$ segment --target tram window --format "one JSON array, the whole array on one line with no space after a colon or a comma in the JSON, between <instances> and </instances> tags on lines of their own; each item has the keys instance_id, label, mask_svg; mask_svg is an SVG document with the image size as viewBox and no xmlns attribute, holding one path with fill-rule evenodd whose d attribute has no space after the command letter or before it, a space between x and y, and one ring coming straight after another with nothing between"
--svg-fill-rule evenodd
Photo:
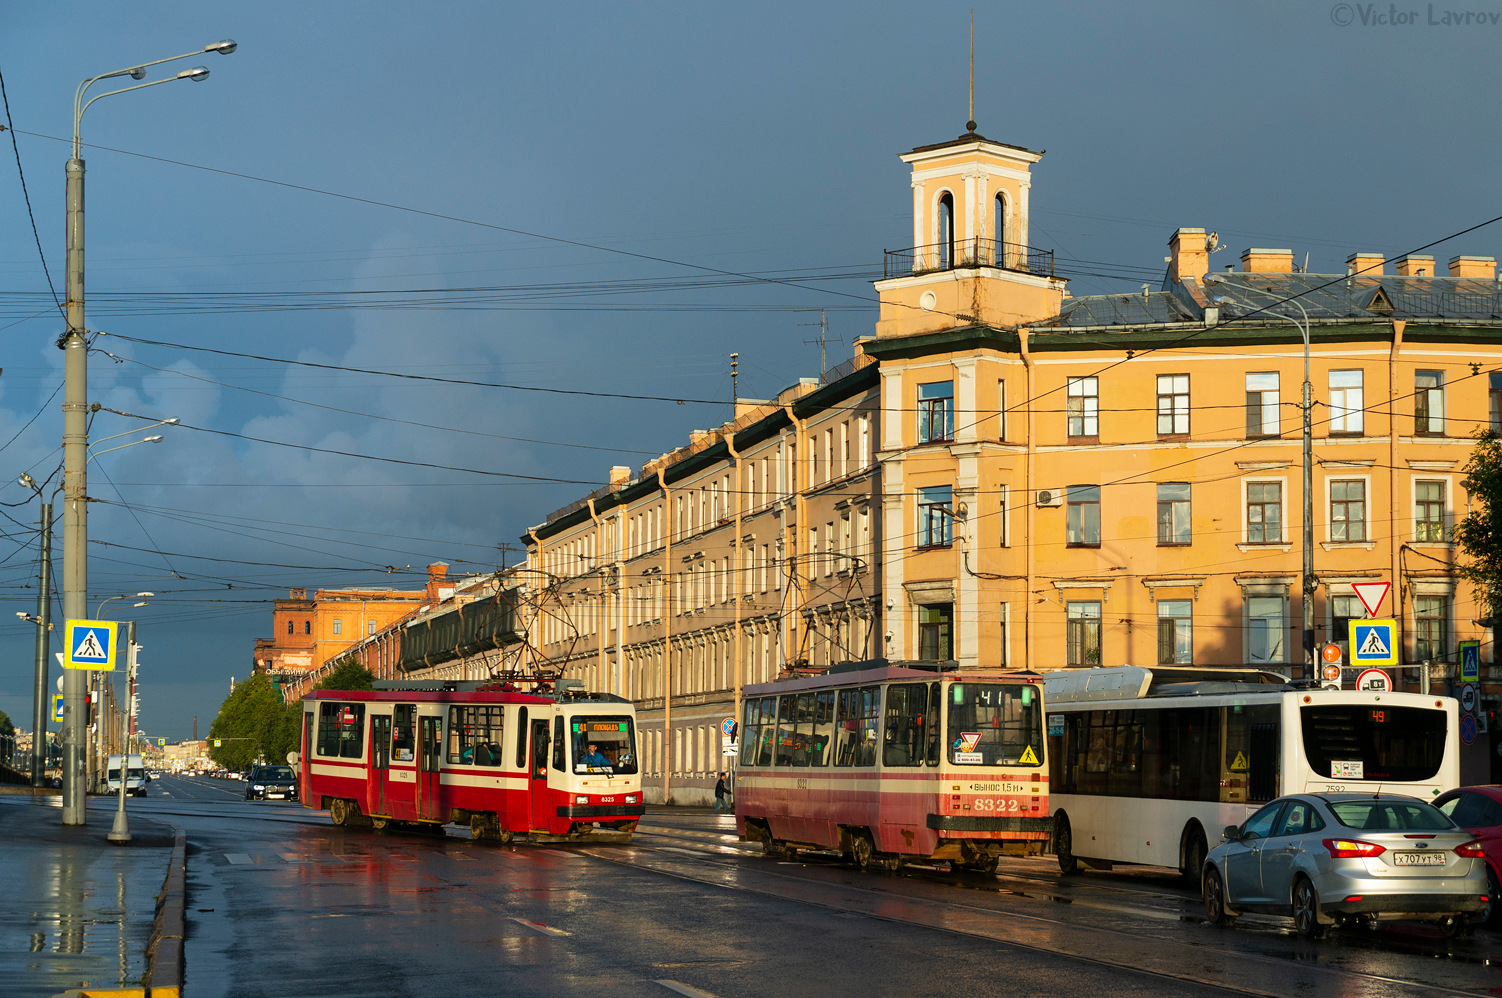
<instances>
[{"instance_id":1,"label":"tram window","mask_svg":"<svg viewBox=\"0 0 1502 998\"><path fill-rule=\"evenodd\" d=\"M392 743L392 758L396 761L410 761L414 760L415 740L415 705L396 705L393 712Z\"/></svg>"},{"instance_id":2,"label":"tram window","mask_svg":"<svg viewBox=\"0 0 1502 998\"><path fill-rule=\"evenodd\" d=\"M774 748L774 766L794 766L794 745L796 741L796 695L784 695L779 698L776 741Z\"/></svg>"},{"instance_id":3,"label":"tram window","mask_svg":"<svg viewBox=\"0 0 1502 998\"><path fill-rule=\"evenodd\" d=\"M1041 704L1037 689L1029 684L956 683L949 684L948 729L951 762L957 765L1039 765L1042 761L1039 754L1044 748Z\"/></svg>"},{"instance_id":4,"label":"tram window","mask_svg":"<svg viewBox=\"0 0 1502 998\"><path fill-rule=\"evenodd\" d=\"M763 722L766 698L754 698L743 701L743 715L740 733L740 764L744 766L766 765L758 762L767 732Z\"/></svg>"},{"instance_id":5,"label":"tram window","mask_svg":"<svg viewBox=\"0 0 1502 998\"><path fill-rule=\"evenodd\" d=\"M525 769L527 765L528 713L528 708L522 705L519 709L519 717L517 731L516 764L517 769Z\"/></svg>"},{"instance_id":6,"label":"tram window","mask_svg":"<svg viewBox=\"0 0 1502 998\"><path fill-rule=\"evenodd\" d=\"M854 766L857 754L857 746L859 742L859 715L860 693L859 689L842 689L837 691L835 723L835 765L841 767Z\"/></svg>"},{"instance_id":7,"label":"tram window","mask_svg":"<svg viewBox=\"0 0 1502 998\"><path fill-rule=\"evenodd\" d=\"M316 755L328 757L339 757L340 729L339 716L342 705L323 701L319 706L319 717Z\"/></svg>"},{"instance_id":8,"label":"tram window","mask_svg":"<svg viewBox=\"0 0 1502 998\"><path fill-rule=\"evenodd\" d=\"M811 766L810 758L814 752L814 730L816 694L812 692L806 692L797 695L795 706L796 731L792 754L794 766Z\"/></svg>"},{"instance_id":9,"label":"tram window","mask_svg":"<svg viewBox=\"0 0 1502 998\"><path fill-rule=\"evenodd\" d=\"M909 767L922 765L926 755L927 737L924 728L926 721L928 688L926 684L895 684L887 688L883 753L883 765L890 767Z\"/></svg>"},{"instance_id":10,"label":"tram window","mask_svg":"<svg viewBox=\"0 0 1502 998\"><path fill-rule=\"evenodd\" d=\"M861 738L855 765L860 766L875 766L877 759L877 750L879 734L881 691L881 687L866 687L861 690L861 711L860 726Z\"/></svg>"},{"instance_id":11,"label":"tram window","mask_svg":"<svg viewBox=\"0 0 1502 998\"><path fill-rule=\"evenodd\" d=\"M343 758L360 758L363 753L364 723L365 706L357 704L343 704L341 708L338 730L339 736L339 756Z\"/></svg>"},{"instance_id":12,"label":"tram window","mask_svg":"<svg viewBox=\"0 0 1502 998\"><path fill-rule=\"evenodd\" d=\"M759 737L756 744L755 765L765 767L772 765L776 730L776 697L766 697L760 699Z\"/></svg>"},{"instance_id":13,"label":"tram window","mask_svg":"<svg viewBox=\"0 0 1502 998\"><path fill-rule=\"evenodd\" d=\"M560 716L554 719L554 729L552 763L554 770L561 772L566 771L567 765L565 758L567 743L565 739L565 726L564 718Z\"/></svg>"},{"instance_id":14,"label":"tram window","mask_svg":"<svg viewBox=\"0 0 1502 998\"><path fill-rule=\"evenodd\" d=\"M570 736L568 744L573 760L573 772L578 773L603 772L613 774L629 774L638 772L634 749L633 725L630 718L622 715L608 716L589 715L573 717L569 722ZM555 751L555 762L563 757Z\"/></svg>"},{"instance_id":15,"label":"tram window","mask_svg":"<svg viewBox=\"0 0 1502 998\"><path fill-rule=\"evenodd\" d=\"M812 750L810 754L810 765L817 767L829 766L833 747L834 707L834 691L825 690L818 693L816 698L815 717Z\"/></svg>"},{"instance_id":16,"label":"tram window","mask_svg":"<svg viewBox=\"0 0 1502 998\"><path fill-rule=\"evenodd\" d=\"M503 728L504 708L497 705L478 706L452 706L449 712L449 732L447 744L447 762L459 764L486 766L499 766L503 764Z\"/></svg>"},{"instance_id":17,"label":"tram window","mask_svg":"<svg viewBox=\"0 0 1502 998\"><path fill-rule=\"evenodd\" d=\"M932 766L937 766L940 762L940 732L939 727L940 687L939 683L931 683L929 693L928 708L925 720L925 731L928 743L926 753L927 763Z\"/></svg>"}]
</instances>

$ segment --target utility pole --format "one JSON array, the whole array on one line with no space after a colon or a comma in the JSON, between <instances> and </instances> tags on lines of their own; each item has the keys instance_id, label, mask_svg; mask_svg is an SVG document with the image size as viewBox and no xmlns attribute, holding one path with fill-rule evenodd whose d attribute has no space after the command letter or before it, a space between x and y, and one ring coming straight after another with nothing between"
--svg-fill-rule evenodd
<instances>
[{"instance_id":1,"label":"utility pole","mask_svg":"<svg viewBox=\"0 0 1502 998\"><path fill-rule=\"evenodd\" d=\"M46 758L47 704L48 656L50 652L51 561L52 505L45 501L41 503L41 522L39 587L35 652L32 761L31 779L33 788L42 786Z\"/></svg>"},{"instance_id":2,"label":"utility pole","mask_svg":"<svg viewBox=\"0 0 1502 998\"><path fill-rule=\"evenodd\" d=\"M730 372L732 392L732 420L736 416L735 409L738 405L738 353L733 351L730 355Z\"/></svg>"}]
</instances>

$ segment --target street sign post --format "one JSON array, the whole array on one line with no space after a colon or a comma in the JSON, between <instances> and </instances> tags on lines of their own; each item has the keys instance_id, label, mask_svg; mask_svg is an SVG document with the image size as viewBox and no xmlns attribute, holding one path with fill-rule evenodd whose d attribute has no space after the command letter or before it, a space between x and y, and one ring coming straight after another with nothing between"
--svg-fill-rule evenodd
<instances>
[{"instance_id":1,"label":"street sign post","mask_svg":"<svg viewBox=\"0 0 1502 998\"><path fill-rule=\"evenodd\" d=\"M1361 691L1380 692L1391 692L1391 679L1387 672L1381 669L1369 668L1359 674L1356 683L1356 689Z\"/></svg>"},{"instance_id":2,"label":"street sign post","mask_svg":"<svg viewBox=\"0 0 1502 998\"><path fill-rule=\"evenodd\" d=\"M1468 640L1459 642L1459 648L1461 659L1460 680L1464 683L1477 683L1480 679L1480 640Z\"/></svg>"},{"instance_id":3,"label":"street sign post","mask_svg":"<svg viewBox=\"0 0 1502 998\"><path fill-rule=\"evenodd\" d=\"M1398 664L1396 634L1396 620L1388 619L1350 620L1349 625L1349 643L1352 666L1394 666Z\"/></svg>"}]
</instances>

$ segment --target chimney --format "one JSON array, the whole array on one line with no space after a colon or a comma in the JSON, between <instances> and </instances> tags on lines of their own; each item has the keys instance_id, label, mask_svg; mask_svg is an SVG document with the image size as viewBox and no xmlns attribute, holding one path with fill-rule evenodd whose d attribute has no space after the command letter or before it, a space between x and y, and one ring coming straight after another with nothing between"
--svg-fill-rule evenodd
<instances>
[{"instance_id":1,"label":"chimney","mask_svg":"<svg viewBox=\"0 0 1502 998\"><path fill-rule=\"evenodd\" d=\"M1436 276L1436 271L1433 256L1425 254L1409 254L1396 260L1396 272L1397 276L1411 277L1416 276Z\"/></svg>"},{"instance_id":2,"label":"chimney","mask_svg":"<svg viewBox=\"0 0 1502 998\"><path fill-rule=\"evenodd\" d=\"M426 589L426 599L429 605L435 605L440 601L439 592L440 587L446 576L449 565L439 562L427 565L428 578Z\"/></svg>"},{"instance_id":3,"label":"chimney","mask_svg":"<svg viewBox=\"0 0 1502 998\"><path fill-rule=\"evenodd\" d=\"M1206 244L1206 234L1204 228L1182 227L1175 231L1168 244L1171 252L1169 263L1169 277L1171 282L1184 283L1191 279L1198 281L1209 271L1209 256Z\"/></svg>"},{"instance_id":4,"label":"chimney","mask_svg":"<svg viewBox=\"0 0 1502 998\"><path fill-rule=\"evenodd\" d=\"M1382 254L1369 252L1357 252L1352 254L1347 258L1348 274L1364 277L1379 277L1385 275L1385 259Z\"/></svg>"},{"instance_id":5,"label":"chimney","mask_svg":"<svg viewBox=\"0 0 1502 998\"><path fill-rule=\"evenodd\" d=\"M1488 280L1496 279L1496 258L1489 256L1456 256L1451 258L1448 263L1449 276L1463 278L1478 278Z\"/></svg>"},{"instance_id":6,"label":"chimney","mask_svg":"<svg viewBox=\"0 0 1502 998\"><path fill-rule=\"evenodd\" d=\"M306 600L307 596L307 590L304 588L295 588L290 590L290 598L296 600Z\"/></svg>"},{"instance_id":7,"label":"chimney","mask_svg":"<svg viewBox=\"0 0 1502 998\"><path fill-rule=\"evenodd\" d=\"M609 470L609 485L612 490L618 490L631 482L632 474L632 469L627 466L612 466Z\"/></svg>"},{"instance_id":8,"label":"chimney","mask_svg":"<svg viewBox=\"0 0 1502 998\"><path fill-rule=\"evenodd\" d=\"M1247 248L1241 255L1242 271L1250 273L1293 273L1293 252L1289 249Z\"/></svg>"}]
</instances>

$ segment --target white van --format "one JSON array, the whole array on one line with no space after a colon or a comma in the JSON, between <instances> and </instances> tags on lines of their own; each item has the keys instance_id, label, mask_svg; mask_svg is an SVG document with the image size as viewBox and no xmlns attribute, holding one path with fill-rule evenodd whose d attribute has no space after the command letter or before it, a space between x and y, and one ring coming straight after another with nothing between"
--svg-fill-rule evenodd
<instances>
[{"instance_id":1,"label":"white van","mask_svg":"<svg viewBox=\"0 0 1502 998\"><path fill-rule=\"evenodd\" d=\"M146 796L146 775L142 756L133 754L128 756L126 779L126 789L129 794L142 797ZM120 786L120 777L121 755L109 755L106 767L106 779L107 793L118 794Z\"/></svg>"}]
</instances>

